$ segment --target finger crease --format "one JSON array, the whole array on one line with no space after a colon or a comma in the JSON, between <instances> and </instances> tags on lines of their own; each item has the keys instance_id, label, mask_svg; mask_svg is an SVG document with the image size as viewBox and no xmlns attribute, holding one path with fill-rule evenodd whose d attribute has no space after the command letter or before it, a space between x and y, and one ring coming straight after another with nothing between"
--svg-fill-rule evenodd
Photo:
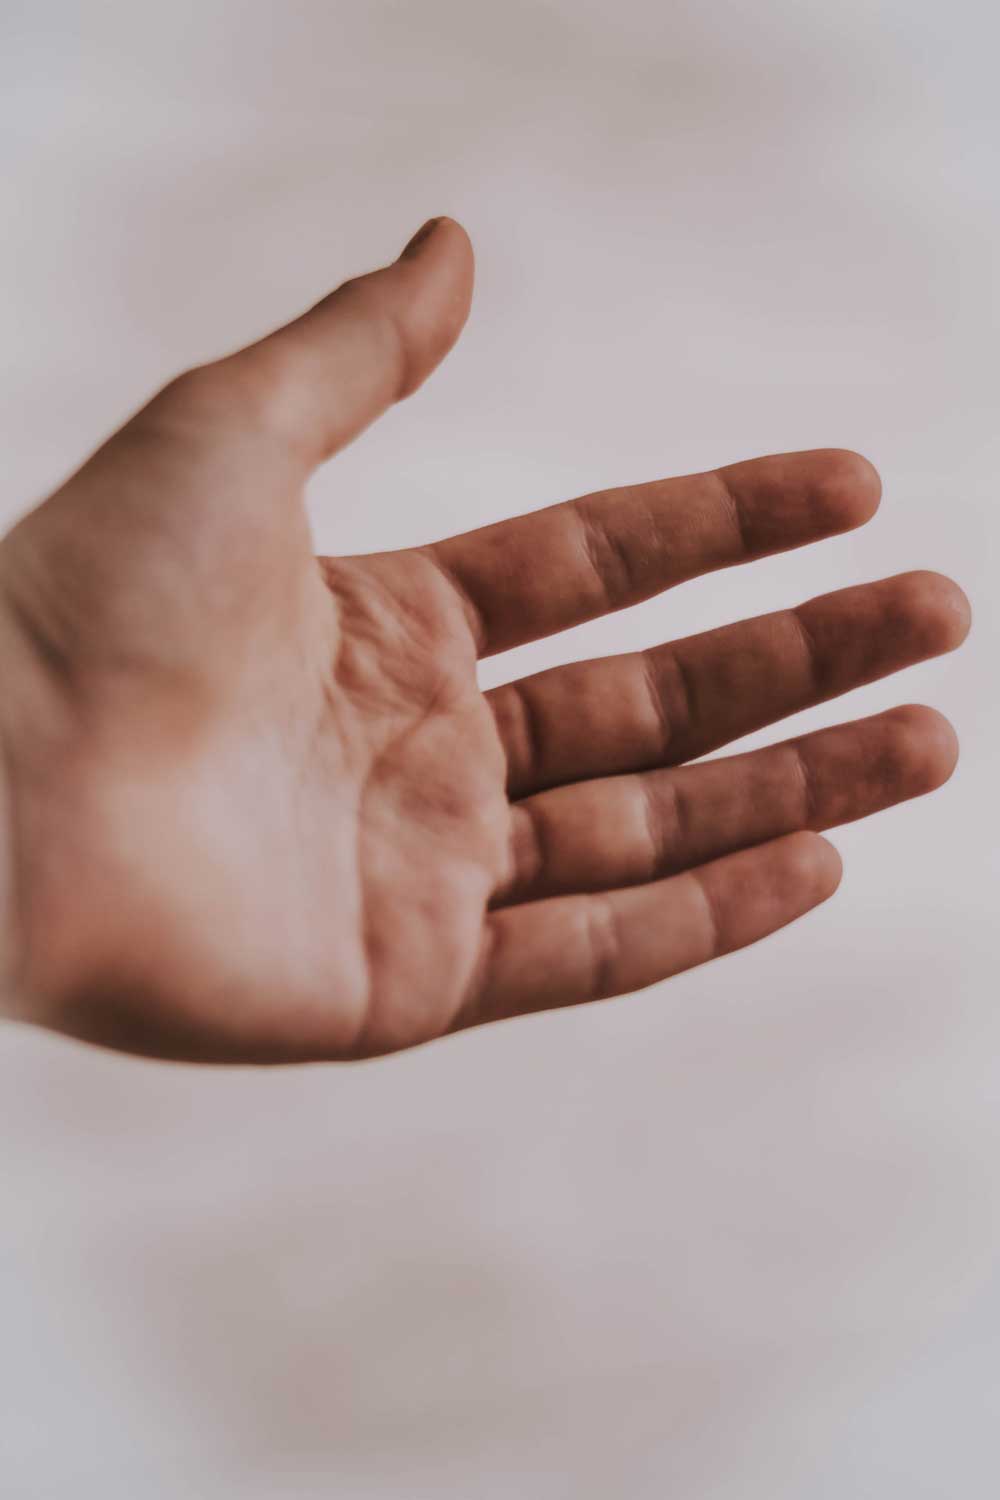
<instances>
[{"instance_id":1,"label":"finger crease","mask_svg":"<svg viewBox=\"0 0 1000 1500\"><path fill-rule=\"evenodd\" d=\"M671 845L676 843L678 828L681 819L678 791L674 784L668 783L666 793L669 811L665 813L663 796L655 790L652 776L641 775L637 777L649 852L649 864L647 878L654 879L665 869Z\"/></svg>"},{"instance_id":2,"label":"finger crease","mask_svg":"<svg viewBox=\"0 0 1000 1500\"><path fill-rule=\"evenodd\" d=\"M731 523L737 546L737 554L741 556L748 555L751 551L748 541L745 518L742 506L733 487L723 470L714 471L720 496Z\"/></svg>"},{"instance_id":3,"label":"finger crease","mask_svg":"<svg viewBox=\"0 0 1000 1500\"><path fill-rule=\"evenodd\" d=\"M487 918L483 926L480 949L469 981L464 999L447 1030L453 1032L479 1024L491 1018L488 1008L493 990L502 974L503 962L502 954L507 936L506 928L502 921Z\"/></svg>"},{"instance_id":4,"label":"finger crease","mask_svg":"<svg viewBox=\"0 0 1000 1500\"><path fill-rule=\"evenodd\" d=\"M397 311L391 304L383 303L381 308L383 323L387 329L393 346L396 370L393 386L393 401L400 402L413 392L419 382L415 377L415 363L411 351L412 341L405 332L401 319Z\"/></svg>"},{"instance_id":5,"label":"finger crease","mask_svg":"<svg viewBox=\"0 0 1000 1500\"><path fill-rule=\"evenodd\" d=\"M659 740L658 753L658 760L666 760L669 754L673 736L673 726L667 708L660 675L650 654L644 651L639 657L645 690L656 719Z\"/></svg>"},{"instance_id":6,"label":"finger crease","mask_svg":"<svg viewBox=\"0 0 1000 1500\"><path fill-rule=\"evenodd\" d=\"M516 821L519 817L525 836L514 839L515 857L512 890L536 889L543 882L549 861L549 844L544 817L529 802L512 805L511 816Z\"/></svg>"},{"instance_id":7,"label":"finger crease","mask_svg":"<svg viewBox=\"0 0 1000 1500\"><path fill-rule=\"evenodd\" d=\"M663 759L674 763L686 757L678 752L678 746L691 739L694 726L698 721L696 678L680 652L672 648L663 654L650 672L650 684L661 706L662 721L665 727L663 750ZM674 689L669 708L667 704L668 693L663 688L663 679L665 675L670 677ZM665 673L662 663L670 663Z\"/></svg>"},{"instance_id":8,"label":"finger crease","mask_svg":"<svg viewBox=\"0 0 1000 1500\"><path fill-rule=\"evenodd\" d=\"M812 828L818 804L813 774L806 756L799 742L792 742L790 749L801 791L801 827Z\"/></svg>"},{"instance_id":9,"label":"finger crease","mask_svg":"<svg viewBox=\"0 0 1000 1500\"><path fill-rule=\"evenodd\" d=\"M571 511L577 522L584 554L597 582L603 599L610 608L616 609L633 597L633 568L629 549L604 523L589 515L579 501L572 505Z\"/></svg>"},{"instance_id":10,"label":"finger crease","mask_svg":"<svg viewBox=\"0 0 1000 1500\"><path fill-rule=\"evenodd\" d=\"M520 740L522 761L518 775L510 773L508 779L510 783L519 784L538 780L543 762L541 725L538 714L529 694L523 686L513 683L507 686L518 705L520 721Z\"/></svg>"},{"instance_id":11,"label":"finger crease","mask_svg":"<svg viewBox=\"0 0 1000 1500\"><path fill-rule=\"evenodd\" d=\"M825 691L819 664L820 655L816 641L800 610L792 609L789 613L793 626L799 637L804 653L809 688L812 693L818 695Z\"/></svg>"},{"instance_id":12,"label":"finger crease","mask_svg":"<svg viewBox=\"0 0 1000 1500\"><path fill-rule=\"evenodd\" d=\"M464 611L475 643L477 655L482 656L485 650L488 638L488 629L482 612L476 604L460 577L438 556L433 547L417 548L420 555L430 563L456 594Z\"/></svg>"},{"instance_id":13,"label":"finger crease","mask_svg":"<svg viewBox=\"0 0 1000 1500\"><path fill-rule=\"evenodd\" d=\"M711 892L709 884L698 869L689 872L700 897L704 915L707 934L707 951L710 958L718 957L726 951L723 939L723 925L716 901Z\"/></svg>"},{"instance_id":14,"label":"finger crease","mask_svg":"<svg viewBox=\"0 0 1000 1500\"><path fill-rule=\"evenodd\" d=\"M607 897L595 896L587 899L585 906L588 942L590 951L591 998L595 1000L608 998L617 992L623 948L623 938L615 902Z\"/></svg>"}]
</instances>

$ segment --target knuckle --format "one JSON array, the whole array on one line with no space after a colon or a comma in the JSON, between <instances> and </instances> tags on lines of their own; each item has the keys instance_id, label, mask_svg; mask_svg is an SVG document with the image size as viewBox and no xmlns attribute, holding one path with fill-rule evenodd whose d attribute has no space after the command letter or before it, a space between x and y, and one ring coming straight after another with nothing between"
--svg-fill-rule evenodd
<instances>
[{"instance_id":1,"label":"knuckle","mask_svg":"<svg viewBox=\"0 0 1000 1500\"><path fill-rule=\"evenodd\" d=\"M168 382L149 405L155 419L182 424L207 424L253 433L261 433L272 439L292 438L292 428L288 419L293 405L291 373L287 367L288 362L276 351L265 351L258 347L249 358L249 351L189 368Z\"/></svg>"},{"instance_id":2,"label":"knuckle","mask_svg":"<svg viewBox=\"0 0 1000 1500\"><path fill-rule=\"evenodd\" d=\"M214 383L211 365L199 365L188 368L172 378L155 396L152 405L162 411L177 411L181 413L199 409L206 399L209 389Z\"/></svg>"}]
</instances>

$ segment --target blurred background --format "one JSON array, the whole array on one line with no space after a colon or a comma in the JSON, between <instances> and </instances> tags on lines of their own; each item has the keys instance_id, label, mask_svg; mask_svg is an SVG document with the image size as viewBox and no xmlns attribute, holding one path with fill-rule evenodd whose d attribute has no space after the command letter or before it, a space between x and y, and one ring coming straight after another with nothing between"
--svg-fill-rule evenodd
<instances>
[{"instance_id":1,"label":"blurred background","mask_svg":"<svg viewBox=\"0 0 1000 1500\"><path fill-rule=\"evenodd\" d=\"M758 947L630 999L479 1031L375 1064L266 1072L187 1069L128 1060L9 1025L0 1032L0 1490L11 1500L327 1500L607 1500L825 1500L995 1496L1000 1478L1000 1016L997 1009L997 272L1000 235L996 11L974 0L762 0L757 5L643 0L363 0L5 0L0 12L0 398L6 519L39 499L165 378L289 318L346 276L388 260L429 214L459 216L478 247L478 296L465 338L432 382L317 478L311 498L318 544L348 552L416 542L593 489L815 444L859 447L883 470L885 504L861 533L721 576L489 664L487 683L569 657L635 647L914 566L951 571L968 589L978 619L965 651L807 714L748 744L914 699L948 712L965 744L956 779L937 796L835 834L847 875L834 902Z\"/></svg>"}]
</instances>

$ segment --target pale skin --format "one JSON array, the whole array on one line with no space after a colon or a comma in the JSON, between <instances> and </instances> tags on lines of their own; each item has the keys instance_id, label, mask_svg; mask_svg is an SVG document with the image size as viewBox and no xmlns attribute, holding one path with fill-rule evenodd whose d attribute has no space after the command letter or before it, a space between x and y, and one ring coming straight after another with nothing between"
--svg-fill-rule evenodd
<instances>
[{"instance_id":1,"label":"pale skin","mask_svg":"<svg viewBox=\"0 0 1000 1500\"><path fill-rule=\"evenodd\" d=\"M968 604L955 584L932 572L902 574L649 650L555 669L484 693L477 686L476 659L642 600L693 576L822 539L865 522L878 505L880 482L865 458L835 449L758 459L712 472L597 493L422 548L358 557L314 558L302 496L307 477L391 405L417 388L458 338L471 302L474 258L462 227L439 218L390 266L347 283L304 316L255 345L174 380L3 541L0 551L0 645L6 860L2 947L10 1014L120 1049L189 1060L277 1062L359 1058L408 1047L480 1022L629 993L764 937L827 899L840 881L840 858L819 832L936 788L952 773L957 751L952 728L932 709L910 705L747 753L698 762L698 757L785 716L959 645L969 626Z\"/></svg>"}]
</instances>

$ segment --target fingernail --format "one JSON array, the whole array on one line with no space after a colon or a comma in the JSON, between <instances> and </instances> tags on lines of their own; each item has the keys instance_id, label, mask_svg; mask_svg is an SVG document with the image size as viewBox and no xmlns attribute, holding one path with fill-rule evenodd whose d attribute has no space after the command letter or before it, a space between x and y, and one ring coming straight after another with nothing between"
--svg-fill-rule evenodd
<instances>
[{"instance_id":1,"label":"fingernail","mask_svg":"<svg viewBox=\"0 0 1000 1500\"><path fill-rule=\"evenodd\" d=\"M408 241L399 258L409 258L419 253L443 220L441 216L430 218Z\"/></svg>"}]
</instances>

